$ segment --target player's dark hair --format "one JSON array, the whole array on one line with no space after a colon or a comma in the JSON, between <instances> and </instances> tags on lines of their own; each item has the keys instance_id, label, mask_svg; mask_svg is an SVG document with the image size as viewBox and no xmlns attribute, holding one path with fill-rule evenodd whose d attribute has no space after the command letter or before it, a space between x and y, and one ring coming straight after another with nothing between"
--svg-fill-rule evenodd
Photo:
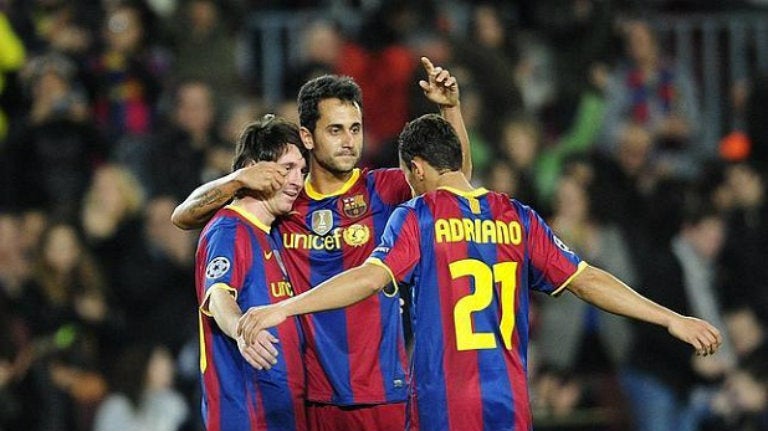
<instances>
[{"instance_id":1,"label":"player's dark hair","mask_svg":"<svg viewBox=\"0 0 768 431\"><path fill-rule=\"evenodd\" d=\"M306 157L306 150L301 142L298 127L294 124L280 117L276 117L272 114L267 114L261 120L248 124L242 132L237 142L233 164L233 171L242 168L250 161L275 161L287 151L289 145L295 145L300 151L302 156Z\"/></svg>"},{"instance_id":2,"label":"player's dark hair","mask_svg":"<svg viewBox=\"0 0 768 431\"><path fill-rule=\"evenodd\" d=\"M411 161L418 156L438 171L457 171L461 169L462 163L462 153L460 141L452 126L444 119L436 114L426 114L406 124L399 136L399 151L401 159L410 168Z\"/></svg>"},{"instance_id":3,"label":"player's dark hair","mask_svg":"<svg viewBox=\"0 0 768 431\"><path fill-rule=\"evenodd\" d=\"M354 102L362 109L362 93L360 88L351 77L334 75L324 75L313 79L304 84L299 91L297 102L298 104L300 125L313 133L319 116L319 102L325 99L336 98L346 102Z\"/></svg>"}]
</instances>

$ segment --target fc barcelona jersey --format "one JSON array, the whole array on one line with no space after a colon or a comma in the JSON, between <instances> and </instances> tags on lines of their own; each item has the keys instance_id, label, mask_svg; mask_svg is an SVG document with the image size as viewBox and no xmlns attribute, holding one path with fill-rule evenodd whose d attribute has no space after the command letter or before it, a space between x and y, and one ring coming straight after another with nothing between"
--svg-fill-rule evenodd
<instances>
[{"instance_id":1,"label":"fc barcelona jersey","mask_svg":"<svg viewBox=\"0 0 768 431\"><path fill-rule=\"evenodd\" d=\"M305 359L308 400L340 405L373 404L405 401L407 397L407 361L398 299L381 293L348 308L302 316L307 344ZM363 170L355 169L351 177L343 187L332 195L322 195L316 192L308 181L294 204L293 212L277 225L289 276L298 294L346 270L361 265L374 249L384 231L388 218L397 206L411 197L411 191L402 172L398 169Z\"/></svg>"},{"instance_id":2,"label":"fc barcelona jersey","mask_svg":"<svg viewBox=\"0 0 768 431\"><path fill-rule=\"evenodd\" d=\"M380 243L368 261L388 268L395 281L410 285L412 296L411 320L414 331L414 351L411 364L413 382L409 399L409 428L413 430L493 430L526 431L532 429L527 380L528 309L530 289L556 295L586 265L558 239L534 211L505 195L480 189L468 193L443 188L412 200L401 206L393 213Z\"/></svg>"},{"instance_id":3,"label":"fc barcelona jersey","mask_svg":"<svg viewBox=\"0 0 768 431\"><path fill-rule=\"evenodd\" d=\"M293 295L292 286L287 277L273 238L269 234L269 228L241 207L228 206L218 212L201 233L196 258L196 274L197 294L200 305L200 366L202 378L202 415L208 431L306 430L306 419L304 407L305 385L305 373L302 361L302 335L297 319L290 319L269 331L281 341L274 346L279 350L278 363L269 370L256 370L243 359L235 341L230 338L219 328L208 309L208 298L212 289L226 289L233 294L240 309L244 311L251 307L276 303Z\"/></svg>"}]
</instances>

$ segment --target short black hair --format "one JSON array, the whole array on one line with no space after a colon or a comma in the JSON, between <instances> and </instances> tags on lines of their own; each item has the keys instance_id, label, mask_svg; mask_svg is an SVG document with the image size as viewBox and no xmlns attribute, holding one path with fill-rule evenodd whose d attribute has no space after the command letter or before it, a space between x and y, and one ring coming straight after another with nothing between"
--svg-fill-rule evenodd
<instances>
[{"instance_id":1,"label":"short black hair","mask_svg":"<svg viewBox=\"0 0 768 431\"><path fill-rule=\"evenodd\" d=\"M300 88L297 101L299 113L300 125L306 128L312 133L315 129L319 114L318 104L325 99L336 98L346 102L353 102L357 104L362 112L362 93L360 88L356 82L349 76L330 75L322 75L307 82Z\"/></svg>"},{"instance_id":2,"label":"short black hair","mask_svg":"<svg viewBox=\"0 0 768 431\"><path fill-rule=\"evenodd\" d=\"M457 171L461 169L462 163L462 151L459 139L453 128L447 121L437 114L426 114L407 123L399 136L399 151L401 159L410 168L411 161L417 156L421 158L438 171Z\"/></svg>"},{"instance_id":3,"label":"short black hair","mask_svg":"<svg viewBox=\"0 0 768 431\"><path fill-rule=\"evenodd\" d=\"M271 114L267 114L261 120L248 124L241 133L237 143L232 167L233 171L244 167L250 161L277 161L287 150L289 145L296 145L304 158L306 155L306 150L301 142L298 127L289 121Z\"/></svg>"}]
</instances>

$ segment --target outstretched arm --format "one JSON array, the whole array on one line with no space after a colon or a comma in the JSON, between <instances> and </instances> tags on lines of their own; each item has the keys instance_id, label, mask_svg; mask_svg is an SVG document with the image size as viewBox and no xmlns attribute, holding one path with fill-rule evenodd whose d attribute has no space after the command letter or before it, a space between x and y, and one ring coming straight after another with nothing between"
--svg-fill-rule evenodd
<instances>
[{"instance_id":1,"label":"outstretched arm","mask_svg":"<svg viewBox=\"0 0 768 431\"><path fill-rule=\"evenodd\" d=\"M291 316L345 307L363 300L376 293L393 280L390 274L384 267L368 263L362 265L337 275L304 293L276 304L264 307L255 307L247 310L237 327L238 333L243 336L246 341L252 340L261 330L278 325Z\"/></svg>"},{"instance_id":2,"label":"outstretched arm","mask_svg":"<svg viewBox=\"0 0 768 431\"><path fill-rule=\"evenodd\" d=\"M431 101L439 105L443 118L452 125L460 140L462 151L462 171L468 180L471 180L472 172L472 164L468 132L464 123L460 108L460 96L458 83L455 77L450 74L448 70L434 66L430 60L426 57L421 57L422 64L427 74L428 81L420 80L419 84L427 98Z\"/></svg>"},{"instance_id":3,"label":"outstretched arm","mask_svg":"<svg viewBox=\"0 0 768 431\"><path fill-rule=\"evenodd\" d=\"M195 189L187 199L176 207L171 217L171 221L179 228L187 230L202 227L213 216L216 211L232 200L239 191L246 190L256 194L263 194L268 195L280 189L284 182L287 171L285 167L273 162L259 162L238 170L228 175L204 184Z\"/></svg>"},{"instance_id":4,"label":"outstretched arm","mask_svg":"<svg viewBox=\"0 0 768 431\"><path fill-rule=\"evenodd\" d=\"M719 331L709 323L700 319L681 315L644 297L610 274L597 268L589 266L573 279L567 288L579 298L609 312L665 327L671 335L693 346L696 350L697 355L704 355L713 354L718 348L722 342Z\"/></svg>"}]
</instances>

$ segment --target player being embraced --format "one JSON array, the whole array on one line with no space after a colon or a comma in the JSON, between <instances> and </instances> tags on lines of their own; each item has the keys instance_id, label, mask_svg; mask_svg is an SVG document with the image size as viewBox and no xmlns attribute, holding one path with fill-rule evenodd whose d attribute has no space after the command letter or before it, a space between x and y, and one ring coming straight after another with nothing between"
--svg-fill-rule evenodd
<instances>
[{"instance_id":1,"label":"player being embraced","mask_svg":"<svg viewBox=\"0 0 768 431\"><path fill-rule=\"evenodd\" d=\"M237 145L233 168L238 169L264 161L275 162L285 170L285 179L280 188L273 193L257 197L242 193L231 204L217 212L201 233L196 256L196 279L200 324L200 362L202 385L202 413L207 430L243 431L262 430L306 430L305 395L305 372L302 362L303 337L297 319L290 319L268 332L262 332L256 341L248 344L235 331L243 311L255 306L277 303L294 294L279 254L278 239L270 237L271 225L279 217L288 213L302 188L305 159L297 126L268 114L259 122L246 126ZM270 349L278 356L274 364L265 363L263 349Z\"/></svg>"},{"instance_id":2,"label":"player being embraced","mask_svg":"<svg viewBox=\"0 0 768 431\"><path fill-rule=\"evenodd\" d=\"M566 290L609 312L661 325L674 336L692 345L700 355L713 354L720 344L720 333L706 321L678 314L647 299L611 275L584 262L555 236L535 211L502 193L473 188L459 169L462 156L457 138L450 126L437 116L427 115L408 123L400 136L401 167L415 193L421 195L398 207L389 220L381 242L365 263L280 304L246 311L237 331L248 340L262 330L293 316L347 306L400 282L410 286L413 300L411 311L414 333L408 428L414 430L532 430L526 374L529 294L530 289L555 296Z\"/></svg>"}]
</instances>

